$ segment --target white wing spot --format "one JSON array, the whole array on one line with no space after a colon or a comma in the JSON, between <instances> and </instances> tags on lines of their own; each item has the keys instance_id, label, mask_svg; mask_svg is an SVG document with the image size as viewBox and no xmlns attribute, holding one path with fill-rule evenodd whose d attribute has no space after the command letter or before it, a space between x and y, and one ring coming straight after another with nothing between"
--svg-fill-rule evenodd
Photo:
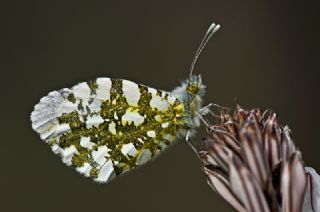
<instances>
[{"instance_id":1,"label":"white wing spot","mask_svg":"<svg viewBox=\"0 0 320 212\"><path fill-rule=\"evenodd\" d=\"M69 124L64 123L62 124L61 124L56 127L55 134L56 135L62 134L70 130L70 128Z\"/></svg>"},{"instance_id":2,"label":"white wing spot","mask_svg":"<svg viewBox=\"0 0 320 212\"><path fill-rule=\"evenodd\" d=\"M64 113L69 113L74 111L77 110L78 104L67 101L65 101L61 103L57 109L56 114L57 116L61 116L63 112ZM55 106L57 106L56 104Z\"/></svg>"},{"instance_id":3,"label":"white wing spot","mask_svg":"<svg viewBox=\"0 0 320 212\"><path fill-rule=\"evenodd\" d=\"M92 168L92 167L89 163L85 162L87 163L84 163L82 167L77 167L76 170L85 176L88 177L90 176L90 172Z\"/></svg>"},{"instance_id":4,"label":"white wing spot","mask_svg":"<svg viewBox=\"0 0 320 212\"><path fill-rule=\"evenodd\" d=\"M153 88L148 87L148 92L155 95L157 94L157 90Z\"/></svg>"},{"instance_id":5,"label":"white wing spot","mask_svg":"<svg viewBox=\"0 0 320 212\"><path fill-rule=\"evenodd\" d=\"M138 85L136 83L126 80L122 80L122 89L123 93L126 98L128 104L130 105L137 106L137 104L140 98L140 91Z\"/></svg>"},{"instance_id":6,"label":"white wing spot","mask_svg":"<svg viewBox=\"0 0 320 212\"><path fill-rule=\"evenodd\" d=\"M169 123L167 122L163 123L161 125L162 128L167 128L169 125Z\"/></svg>"},{"instance_id":7,"label":"white wing spot","mask_svg":"<svg viewBox=\"0 0 320 212\"><path fill-rule=\"evenodd\" d=\"M102 167L99 172L99 174L97 178L96 177L95 181L100 182L105 182L109 180L115 176L116 175L111 175L115 172L114 171L113 165L111 160L108 160Z\"/></svg>"},{"instance_id":8,"label":"white wing spot","mask_svg":"<svg viewBox=\"0 0 320 212\"><path fill-rule=\"evenodd\" d=\"M109 132L113 134L114 135L116 135L116 130L115 126L116 126L114 122L111 122L108 127Z\"/></svg>"},{"instance_id":9,"label":"white wing spot","mask_svg":"<svg viewBox=\"0 0 320 212\"><path fill-rule=\"evenodd\" d=\"M110 79L111 78L97 78L96 82L98 86L98 88L96 90L96 98L102 100L109 100L110 98L110 91L112 83Z\"/></svg>"},{"instance_id":10,"label":"white wing spot","mask_svg":"<svg viewBox=\"0 0 320 212\"><path fill-rule=\"evenodd\" d=\"M72 156L77 153L78 153L78 152L75 146L71 145L71 146L64 149L60 149L60 152L62 159L63 162L68 165L71 165L72 163L71 164Z\"/></svg>"},{"instance_id":11,"label":"white wing spot","mask_svg":"<svg viewBox=\"0 0 320 212\"><path fill-rule=\"evenodd\" d=\"M151 107L156 108L159 110L166 110L169 105L169 104L166 100L161 98L161 97L156 95L152 95L152 99L150 101L150 103L149 103Z\"/></svg>"},{"instance_id":12,"label":"white wing spot","mask_svg":"<svg viewBox=\"0 0 320 212\"><path fill-rule=\"evenodd\" d=\"M177 99L173 96L169 95L168 97L168 101L170 104L174 104L174 103L176 100Z\"/></svg>"},{"instance_id":13,"label":"white wing spot","mask_svg":"<svg viewBox=\"0 0 320 212\"><path fill-rule=\"evenodd\" d=\"M91 115L93 116L88 116L86 122L86 126L87 128L91 128L93 126L98 126L105 121L104 120L100 115Z\"/></svg>"},{"instance_id":14,"label":"white wing spot","mask_svg":"<svg viewBox=\"0 0 320 212\"><path fill-rule=\"evenodd\" d=\"M161 122L162 120L160 115L155 115L154 118L156 121Z\"/></svg>"},{"instance_id":15,"label":"white wing spot","mask_svg":"<svg viewBox=\"0 0 320 212\"><path fill-rule=\"evenodd\" d=\"M100 146L99 145L98 150L94 151L91 153L93 158L95 162L102 166L106 161L107 159L105 158L111 156L107 153L111 150L109 149L105 146Z\"/></svg>"},{"instance_id":16,"label":"white wing spot","mask_svg":"<svg viewBox=\"0 0 320 212\"><path fill-rule=\"evenodd\" d=\"M124 115L122 117L122 125L126 125L127 121L130 125L130 123L135 122L133 123L137 126L143 123L144 121L144 117L139 114L138 112L133 111L132 112L129 108Z\"/></svg>"},{"instance_id":17,"label":"white wing spot","mask_svg":"<svg viewBox=\"0 0 320 212\"><path fill-rule=\"evenodd\" d=\"M96 143L90 142L90 137L81 137L80 141L80 145L83 147L90 149L92 149L92 148L95 144Z\"/></svg>"},{"instance_id":18,"label":"white wing spot","mask_svg":"<svg viewBox=\"0 0 320 212\"><path fill-rule=\"evenodd\" d=\"M58 144L53 144L51 147L52 151L56 154L58 154L60 152L60 148Z\"/></svg>"},{"instance_id":19,"label":"white wing spot","mask_svg":"<svg viewBox=\"0 0 320 212\"><path fill-rule=\"evenodd\" d=\"M43 126L45 127L40 128L38 128L42 130L41 136L40 134L41 139L47 142L51 139L56 137L70 130L70 128L69 124L58 124L56 120L52 121L52 122L45 125Z\"/></svg>"},{"instance_id":20,"label":"white wing spot","mask_svg":"<svg viewBox=\"0 0 320 212\"><path fill-rule=\"evenodd\" d=\"M97 99L94 99L92 103L88 106L90 110L92 113L95 112L100 112L101 108L101 100Z\"/></svg>"},{"instance_id":21,"label":"white wing spot","mask_svg":"<svg viewBox=\"0 0 320 212\"><path fill-rule=\"evenodd\" d=\"M152 130L151 131L147 131L147 135L148 137L152 137L152 138L156 137L156 132Z\"/></svg>"},{"instance_id":22,"label":"white wing spot","mask_svg":"<svg viewBox=\"0 0 320 212\"><path fill-rule=\"evenodd\" d=\"M134 145L131 143L127 144L124 144L122 147L121 151L123 155L129 155L131 156L135 154L136 153L136 149Z\"/></svg>"},{"instance_id":23,"label":"white wing spot","mask_svg":"<svg viewBox=\"0 0 320 212\"><path fill-rule=\"evenodd\" d=\"M90 88L86 82L81 82L83 83L80 83L74 86L72 89L75 97L79 97L80 99L85 98L89 98L90 96L91 91Z\"/></svg>"}]
</instances>

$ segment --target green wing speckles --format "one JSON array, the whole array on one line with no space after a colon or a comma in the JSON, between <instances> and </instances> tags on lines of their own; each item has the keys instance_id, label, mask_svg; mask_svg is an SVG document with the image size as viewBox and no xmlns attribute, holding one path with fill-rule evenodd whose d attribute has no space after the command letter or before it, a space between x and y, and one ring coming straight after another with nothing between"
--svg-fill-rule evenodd
<instances>
[{"instance_id":1,"label":"green wing speckles","mask_svg":"<svg viewBox=\"0 0 320 212\"><path fill-rule=\"evenodd\" d=\"M35 108L31 115L33 129L39 133L42 139L49 144L54 152L60 155L64 163L73 167L84 176L93 177L95 181L106 182L118 175L145 163L159 153L177 137L180 130L185 130L185 108L183 103L166 92L158 90L126 80L118 80L106 78L99 78L87 83L80 83L72 88L52 92L41 99L39 104Z\"/></svg>"}]
</instances>

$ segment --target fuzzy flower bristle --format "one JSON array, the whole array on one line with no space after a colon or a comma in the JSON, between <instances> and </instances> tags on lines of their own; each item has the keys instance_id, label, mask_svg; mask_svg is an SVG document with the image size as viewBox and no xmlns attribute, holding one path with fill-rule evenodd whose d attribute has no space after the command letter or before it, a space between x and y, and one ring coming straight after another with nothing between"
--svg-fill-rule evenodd
<instances>
[{"instance_id":1,"label":"fuzzy flower bristle","mask_svg":"<svg viewBox=\"0 0 320 212\"><path fill-rule=\"evenodd\" d=\"M203 143L203 148L199 151L199 155L204 165L204 172L207 177L209 185L218 193L235 209L242 212L257 212L280 211L284 212L313 211L319 211L319 187L312 187L314 186L309 179L319 177L312 168L305 168L302 159L300 151L298 151L292 139L289 127L280 125L276 113L266 110L255 109L250 111L245 110L238 105L233 115L222 112L217 124L211 126ZM306 189L309 196L309 210L307 209L305 197Z\"/></svg>"}]
</instances>

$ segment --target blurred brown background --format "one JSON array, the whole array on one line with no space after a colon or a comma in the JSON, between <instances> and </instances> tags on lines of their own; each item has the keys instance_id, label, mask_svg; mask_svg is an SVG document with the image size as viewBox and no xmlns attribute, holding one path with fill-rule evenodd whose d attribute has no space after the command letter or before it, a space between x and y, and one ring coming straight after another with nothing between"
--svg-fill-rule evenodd
<instances>
[{"instance_id":1,"label":"blurred brown background","mask_svg":"<svg viewBox=\"0 0 320 212\"><path fill-rule=\"evenodd\" d=\"M106 185L99 185L81 177L61 162L31 129L29 115L35 103L50 91L71 86L78 82L103 76L128 79L164 90L171 90L188 76L188 68L197 47L208 26L213 21L223 26L209 43L198 62L195 72L201 73L207 86L206 102L213 102L227 106L233 106L235 96L244 107L272 108L279 114L282 122L291 126L296 143L302 151L305 163L320 171L319 106L319 29L320 7L312 1L301 3L297 1L190 1L161 0L157 1L81 1L23 1L10 0L1 2L1 37L3 55L1 65L1 96L0 211L134 211L183 211L187 212L202 211L233 211L224 201L210 190L201 171L200 163L189 147L181 140L155 161ZM200 140L203 135L199 134L195 139Z\"/></svg>"}]
</instances>

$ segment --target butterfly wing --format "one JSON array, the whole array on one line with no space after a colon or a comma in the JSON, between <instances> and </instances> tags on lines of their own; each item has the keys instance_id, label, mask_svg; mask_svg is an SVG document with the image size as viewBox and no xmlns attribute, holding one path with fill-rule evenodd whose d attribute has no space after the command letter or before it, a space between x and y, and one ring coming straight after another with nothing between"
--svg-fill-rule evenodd
<instances>
[{"instance_id":1,"label":"butterfly wing","mask_svg":"<svg viewBox=\"0 0 320 212\"><path fill-rule=\"evenodd\" d=\"M183 128L184 105L178 99L166 92L158 90L126 80L99 78L93 81L79 83L70 89L66 88L58 91L54 91L43 97L35 107L31 115L32 127L40 135L41 139L50 145L53 152L61 156L64 163L75 168L78 172L87 177L91 177L98 182L108 182L116 176L143 164L148 161L160 152L169 144L176 139L176 137Z\"/></svg>"}]
</instances>

